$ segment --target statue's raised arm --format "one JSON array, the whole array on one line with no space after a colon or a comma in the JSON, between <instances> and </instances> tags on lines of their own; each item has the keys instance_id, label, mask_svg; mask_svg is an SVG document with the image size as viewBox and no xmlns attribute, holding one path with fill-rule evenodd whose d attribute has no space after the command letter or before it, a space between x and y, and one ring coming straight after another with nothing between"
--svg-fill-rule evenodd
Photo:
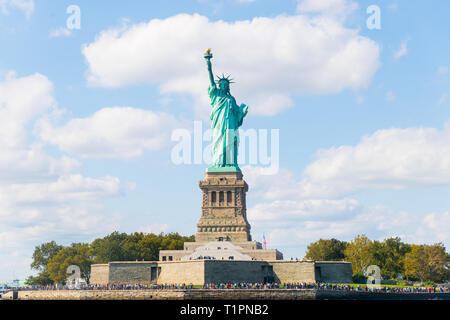
<instances>
[{"instance_id":1,"label":"statue's raised arm","mask_svg":"<svg viewBox=\"0 0 450 320\"><path fill-rule=\"evenodd\" d=\"M216 87L212 70L211 58L212 60L213 56L211 52L211 49L207 49L206 53L204 55L205 60L206 60L208 71L210 82L211 87L214 88Z\"/></svg>"}]
</instances>

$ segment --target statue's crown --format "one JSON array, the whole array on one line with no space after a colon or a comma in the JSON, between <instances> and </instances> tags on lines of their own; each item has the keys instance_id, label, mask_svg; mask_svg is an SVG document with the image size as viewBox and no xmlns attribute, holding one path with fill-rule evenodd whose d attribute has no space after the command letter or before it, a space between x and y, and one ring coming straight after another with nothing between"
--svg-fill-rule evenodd
<instances>
[{"instance_id":1,"label":"statue's crown","mask_svg":"<svg viewBox=\"0 0 450 320\"><path fill-rule=\"evenodd\" d=\"M234 79L230 79L230 76L232 75L225 76L223 73L221 77L216 75L217 79L217 81L215 82L220 83L222 81L226 81L228 83L235 83L232 80Z\"/></svg>"}]
</instances>

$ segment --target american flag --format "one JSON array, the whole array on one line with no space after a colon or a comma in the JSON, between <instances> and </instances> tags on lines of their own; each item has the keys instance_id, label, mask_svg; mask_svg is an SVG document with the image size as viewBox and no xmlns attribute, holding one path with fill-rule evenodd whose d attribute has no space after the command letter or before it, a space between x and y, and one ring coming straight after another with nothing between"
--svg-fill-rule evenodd
<instances>
[{"instance_id":1,"label":"american flag","mask_svg":"<svg viewBox=\"0 0 450 320\"><path fill-rule=\"evenodd\" d=\"M266 240L264 234L263 235L263 239L264 249L267 249L267 245Z\"/></svg>"}]
</instances>

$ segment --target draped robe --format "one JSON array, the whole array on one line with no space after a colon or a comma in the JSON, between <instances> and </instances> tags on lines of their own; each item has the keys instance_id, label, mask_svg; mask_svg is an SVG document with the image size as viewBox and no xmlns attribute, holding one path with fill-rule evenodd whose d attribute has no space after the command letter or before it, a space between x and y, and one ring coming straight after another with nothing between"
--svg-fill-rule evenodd
<instances>
[{"instance_id":1,"label":"draped robe","mask_svg":"<svg viewBox=\"0 0 450 320\"><path fill-rule=\"evenodd\" d=\"M239 141L239 128L242 124L248 110L247 106L242 103L239 107L236 103L235 99L232 95L223 93L215 86L210 86L208 90L212 106L211 115L213 138L213 167L234 167L238 169L237 157Z\"/></svg>"}]
</instances>

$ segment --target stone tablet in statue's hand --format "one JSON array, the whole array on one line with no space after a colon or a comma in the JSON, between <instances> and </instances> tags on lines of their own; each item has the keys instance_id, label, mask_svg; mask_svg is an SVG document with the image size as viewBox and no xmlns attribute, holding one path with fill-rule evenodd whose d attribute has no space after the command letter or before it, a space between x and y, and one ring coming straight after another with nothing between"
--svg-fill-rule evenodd
<instances>
[{"instance_id":1,"label":"stone tablet in statue's hand","mask_svg":"<svg viewBox=\"0 0 450 320\"><path fill-rule=\"evenodd\" d=\"M241 104L240 108L241 108L244 115L246 115L248 111L248 106L244 104Z\"/></svg>"}]
</instances>

